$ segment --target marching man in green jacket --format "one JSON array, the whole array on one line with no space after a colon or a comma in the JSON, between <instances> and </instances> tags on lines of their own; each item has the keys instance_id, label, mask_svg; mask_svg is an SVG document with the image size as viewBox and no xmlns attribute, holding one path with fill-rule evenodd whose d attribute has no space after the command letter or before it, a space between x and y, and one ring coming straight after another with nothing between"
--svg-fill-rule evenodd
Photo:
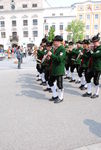
<instances>
[{"instance_id":1,"label":"marching man in green jacket","mask_svg":"<svg viewBox=\"0 0 101 150\"><path fill-rule=\"evenodd\" d=\"M99 97L99 82L101 71L101 46L99 40L100 42L100 38L98 33L96 37L95 35L92 39L92 42L94 46L94 50L92 52L91 50L91 55L89 67L90 67L87 74L86 75L86 80L88 85L88 89L87 87L88 91L84 94L83 93L83 97L88 97L95 98ZM91 81L92 77L94 80L93 79L95 86L95 92L92 96Z\"/></svg>"},{"instance_id":2,"label":"marching man in green jacket","mask_svg":"<svg viewBox=\"0 0 101 150\"><path fill-rule=\"evenodd\" d=\"M65 73L65 61L66 51L64 47L62 45L63 38L61 36L57 35L57 37L56 35L53 42L54 48L54 52L52 53L53 52L48 52L48 54L51 58L52 59L51 74L49 82L50 88L51 86L53 96L52 97L50 100L50 101L54 101L54 103L59 103L63 101L63 76ZM55 81L57 81L58 93L57 92L55 87L54 84Z\"/></svg>"},{"instance_id":3,"label":"marching man in green jacket","mask_svg":"<svg viewBox=\"0 0 101 150\"><path fill-rule=\"evenodd\" d=\"M80 68L78 74L81 79L81 86L79 87L82 91L83 90L87 89L87 85L85 79L86 73L88 68L89 62L90 56L91 58L90 47L90 40L89 39L85 39L81 42L83 42L83 50L84 51L80 52L79 56L81 59L81 63ZM84 76L83 74L84 72Z\"/></svg>"}]
</instances>

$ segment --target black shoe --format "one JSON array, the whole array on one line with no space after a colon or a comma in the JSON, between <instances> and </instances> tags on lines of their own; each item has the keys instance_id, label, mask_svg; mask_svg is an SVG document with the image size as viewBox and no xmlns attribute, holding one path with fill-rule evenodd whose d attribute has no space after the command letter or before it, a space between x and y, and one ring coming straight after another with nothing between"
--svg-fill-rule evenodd
<instances>
[{"instance_id":1,"label":"black shoe","mask_svg":"<svg viewBox=\"0 0 101 150\"><path fill-rule=\"evenodd\" d=\"M59 98L55 100L54 103L59 103L63 101L63 99L59 99Z\"/></svg>"},{"instance_id":2,"label":"black shoe","mask_svg":"<svg viewBox=\"0 0 101 150\"><path fill-rule=\"evenodd\" d=\"M53 97L50 99L48 100L50 101L54 101L58 99L58 95L57 97Z\"/></svg>"},{"instance_id":3,"label":"black shoe","mask_svg":"<svg viewBox=\"0 0 101 150\"><path fill-rule=\"evenodd\" d=\"M76 81L71 79L69 82L71 83Z\"/></svg>"},{"instance_id":4,"label":"black shoe","mask_svg":"<svg viewBox=\"0 0 101 150\"><path fill-rule=\"evenodd\" d=\"M35 76L38 77L39 77L39 75Z\"/></svg>"},{"instance_id":5,"label":"black shoe","mask_svg":"<svg viewBox=\"0 0 101 150\"><path fill-rule=\"evenodd\" d=\"M36 81L41 81L41 79L37 79Z\"/></svg>"},{"instance_id":6,"label":"black shoe","mask_svg":"<svg viewBox=\"0 0 101 150\"><path fill-rule=\"evenodd\" d=\"M66 77L68 76L64 77L64 79L71 79L71 77Z\"/></svg>"},{"instance_id":7,"label":"black shoe","mask_svg":"<svg viewBox=\"0 0 101 150\"><path fill-rule=\"evenodd\" d=\"M42 82L42 85L45 86L47 85L46 82Z\"/></svg>"},{"instance_id":8,"label":"black shoe","mask_svg":"<svg viewBox=\"0 0 101 150\"><path fill-rule=\"evenodd\" d=\"M69 79L73 79L71 77L67 77Z\"/></svg>"},{"instance_id":9,"label":"black shoe","mask_svg":"<svg viewBox=\"0 0 101 150\"><path fill-rule=\"evenodd\" d=\"M93 94L91 97L92 99L100 97L98 96L100 95Z\"/></svg>"},{"instance_id":10,"label":"black shoe","mask_svg":"<svg viewBox=\"0 0 101 150\"><path fill-rule=\"evenodd\" d=\"M51 89L52 88L48 88L44 89L44 91L50 91Z\"/></svg>"},{"instance_id":11,"label":"black shoe","mask_svg":"<svg viewBox=\"0 0 101 150\"><path fill-rule=\"evenodd\" d=\"M81 96L86 97L91 97L92 95L92 93L86 93L88 92L85 93Z\"/></svg>"},{"instance_id":12,"label":"black shoe","mask_svg":"<svg viewBox=\"0 0 101 150\"><path fill-rule=\"evenodd\" d=\"M80 89L84 87L84 85L82 85L79 87Z\"/></svg>"},{"instance_id":13,"label":"black shoe","mask_svg":"<svg viewBox=\"0 0 101 150\"><path fill-rule=\"evenodd\" d=\"M65 78L64 76L64 79L68 79L67 75Z\"/></svg>"},{"instance_id":14,"label":"black shoe","mask_svg":"<svg viewBox=\"0 0 101 150\"><path fill-rule=\"evenodd\" d=\"M41 82L40 85L46 86L47 85L46 82Z\"/></svg>"},{"instance_id":15,"label":"black shoe","mask_svg":"<svg viewBox=\"0 0 101 150\"><path fill-rule=\"evenodd\" d=\"M84 87L79 88L82 90L86 90L87 88L83 86Z\"/></svg>"},{"instance_id":16,"label":"black shoe","mask_svg":"<svg viewBox=\"0 0 101 150\"><path fill-rule=\"evenodd\" d=\"M78 80L74 83L78 84L82 82L81 81Z\"/></svg>"}]
</instances>

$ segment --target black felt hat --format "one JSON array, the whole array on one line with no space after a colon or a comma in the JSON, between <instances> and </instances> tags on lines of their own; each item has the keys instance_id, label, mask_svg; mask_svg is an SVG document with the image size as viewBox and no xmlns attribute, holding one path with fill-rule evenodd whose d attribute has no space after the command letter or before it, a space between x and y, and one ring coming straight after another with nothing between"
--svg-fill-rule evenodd
<instances>
[{"instance_id":1,"label":"black felt hat","mask_svg":"<svg viewBox=\"0 0 101 150\"><path fill-rule=\"evenodd\" d=\"M81 42L80 40L75 43L77 44L82 44L82 40Z\"/></svg>"},{"instance_id":2,"label":"black felt hat","mask_svg":"<svg viewBox=\"0 0 101 150\"><path fill-rule=\"evenodd\" d=\"M55 37L53 41L58 41L62 42L63 40L62 36L58 35L56 36Z\"/></svg>"},{"instance_id":3,"label":"black felt hat","mask_svg":"<svg viewBox=\"0 0 101 150\"><path fill-rule=\"evenodd\" d=\"M100 39L99 35L101 34L99 32L97 35L93 37L91 41L94 42L98 42Z\"/></svg>"},{"instance_id":4,"label":"black felt hat","mask_svg":"<svg viewBox=\"0 0 101 150\"><path fill-rule=\"evenodd\" d=\"M91 43L90 39L85 39L81 42L84 44L88 44L87 45Z\"/></svg>"},{"instance_id":5,"label":"black felt hat","mask_svg":"<svg viewBox=\"0 0 101 150\"><path fill-rule=\"evenodd\" d=\"M72 45L74 45L74 43L75 42L71 41L67 44Z\"/></svg>"},{"instance_id":6,"label":"black felt hat","mask_svg":"<svg viewBox=\"0 0 101 150\"><path fill-rule=\"evenodd\" d=\"M65 40L65 44L68 44L68 41Z\"/></svg>"},{"instance_id":7,"label":"black felt hat","mask_svg":"<svg viewBox=\"0 0 101 150\"><path fill-rule=\"evenodd\" d=\"M47 41L46 37L45 39L44 37L42 40L42 43L46 43Z\"/></svg>"},{"instance_id":8,"label":"black felt hat","mask_svg":"<svg viewBox=\"0 0 101 150\"><path fill-rule=\"evenodd\" d=\"M51 42L47 41L46 44L47 48L49 46L52 46L53 42Z\"/></svg>"}]
</instances>

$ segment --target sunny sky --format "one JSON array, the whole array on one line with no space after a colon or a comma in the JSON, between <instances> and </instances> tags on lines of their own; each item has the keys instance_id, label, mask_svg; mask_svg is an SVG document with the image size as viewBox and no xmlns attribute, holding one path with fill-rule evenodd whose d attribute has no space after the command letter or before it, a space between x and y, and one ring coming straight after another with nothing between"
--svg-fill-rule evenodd
<instances>
[{"instance_id":1,"label":"sunny sky","mask_svg":"<svg viewBox=\"0 0 101 150\"><path fill-rule=\"evenodd\" d=\"M50 5L54 7L55 6L69 6L73 4L74 3L88 1L86 0L47 0ZM101 1L101 0L91 0L94 1Z\"/></svg>"}]
</instances>

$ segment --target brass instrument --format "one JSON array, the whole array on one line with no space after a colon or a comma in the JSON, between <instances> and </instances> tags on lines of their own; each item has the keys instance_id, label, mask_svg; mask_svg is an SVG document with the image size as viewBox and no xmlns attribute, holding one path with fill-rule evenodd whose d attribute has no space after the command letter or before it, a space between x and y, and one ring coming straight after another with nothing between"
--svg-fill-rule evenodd
<instances>
[{"instance_id":1,"label":"brass instrument","mask_svg":"<svg viewBox=\"0 0 101 150\"><path fill-rule=\"evenodd\" d=\"M67 53L69 53L69 47L67 48L65 48Z\"/></svg>"},{"instance_id":2,"label":"brass instrument","mask_svg":"<svg viewBox=\"0 0 101 150\"><path fill-rule=\"evenodd\" d=\"M41 60L40 59L36 59L37 63L37 64L41 64Z\"/></svg>"}]
</instances>

